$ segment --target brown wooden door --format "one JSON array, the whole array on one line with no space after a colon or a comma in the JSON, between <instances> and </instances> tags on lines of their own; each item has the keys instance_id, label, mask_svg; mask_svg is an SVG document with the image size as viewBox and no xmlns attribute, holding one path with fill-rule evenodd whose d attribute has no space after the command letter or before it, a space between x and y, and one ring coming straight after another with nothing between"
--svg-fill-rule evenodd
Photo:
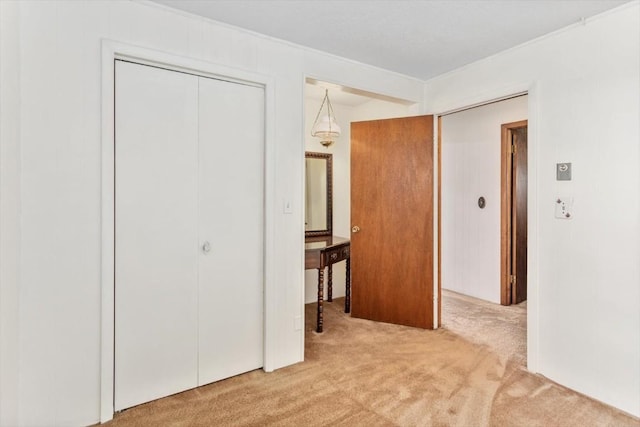
<instances>
[{"instance_id":1,"label":"brown wooden door","mask_svg":"<svg viewBox=\"0 0 640 427\"><path fill-rule=\"evenodd\" d=\"M513 155L512 212L512 229L513 233L512 238L512 271L515 276L515 283L513 287L512 299L512 303L519 303L527 299L527 133L528 129L526 126L518 128L512 130Z\"/></svg>"},{"instance_id":2,"label":"brown wooden door","mask_svg":"<svg viewBox=\"0 0 640 427\"><path fill-rule=\"evenodd\" d=\"M351 234L352 316L385 322L432 329L433 325L433 153L433 115L351 123L351 224L354 229Z\"/></svg>"}]
</instances>

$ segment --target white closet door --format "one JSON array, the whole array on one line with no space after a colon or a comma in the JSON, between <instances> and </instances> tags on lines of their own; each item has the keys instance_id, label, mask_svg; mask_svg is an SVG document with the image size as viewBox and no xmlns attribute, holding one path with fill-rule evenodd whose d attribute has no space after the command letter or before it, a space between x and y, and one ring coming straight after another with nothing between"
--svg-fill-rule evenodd
<instances>
[{"instance_id":1,"label":"white closet door","mask_svg":"<svg viewBox=\"0 0 640 427\"><path fill-rule=\"evenodd\" d=\"M197 226L198 98L198 77L151 67L116 61L115 218L115 409L119 410L197 386L198 361L197 288L199 242Z\"/></svg>"},{"instance_id":2,"label":"white closet door","mask_svg":"<svg viewBox=\"0 0 640 427\"><path fill-rule=\"evenodd\" d=\"M212 249L207 253L201 251L199 283L199 384L204 384L252 370L263 366L263 325L264 143L264 90L259 88L200 77L199 105L200 175L200 235L203 243L208 240Z\"/></svg>"}]
</instances>

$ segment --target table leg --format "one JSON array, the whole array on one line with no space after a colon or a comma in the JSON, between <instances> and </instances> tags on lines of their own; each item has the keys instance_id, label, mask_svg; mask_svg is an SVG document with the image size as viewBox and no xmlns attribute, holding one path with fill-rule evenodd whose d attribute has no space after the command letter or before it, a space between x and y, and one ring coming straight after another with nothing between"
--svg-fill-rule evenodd
<instances>
[{"instance_id":1,"label":"table leg","mask_svg":"<svg viewBox=\"0 0 640 427\"><path fill-rule=\"evenodd\" d=\"M332 296L332 264L329 264L328 267L328 291L327 300L328 302L332 302L333 301Z\"/></svg>"},{"instance_id":2,"label":"table leg","mask_svg":"<svg viewBox=\"0 0 640 427\"><path fill-rule=\"evenodd\" d=\"M351 271L350 264L350 258L346 258L346 276L345 299L345 313L350 313L351 297L351 279L350 275Z\"/></svg>"},{"instance_id":3,"label":"table leg","mask_svg":"<svg viewBox=\"0 0 640 427\"><path fill-rule=\"evenodd\" d=\"M316 332L321 333L323 332L323 298L324 282L323 284L324 269L318 269L318 290L317 313L317 325Z\"/></svg>"}]
</instances>

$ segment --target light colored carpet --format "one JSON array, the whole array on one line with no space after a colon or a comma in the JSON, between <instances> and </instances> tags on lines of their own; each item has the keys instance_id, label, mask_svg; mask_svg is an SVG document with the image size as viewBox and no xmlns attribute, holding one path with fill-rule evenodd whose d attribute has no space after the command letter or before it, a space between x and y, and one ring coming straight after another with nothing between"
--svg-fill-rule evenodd
<instances>
[{"instance_id":1,"label":"light colored carpet","mask_svg":"<svg viewBox=\"0 0 640 427\"><path fill-rule=\"evenodd\" d=\"M524 306L506 307L481 302L455 294L445 293L443 329L430 331L351 318L342 312L342 298L325 304L325 333L314 334L315 303L306 306L306 323L305 362L270 373L255 371L136 407L119 414L107 425L115 427L132 426L544 426L640 426L640 420L557 385L542 377L528 373L524 367Z\"/></svg>"},{"instance_id":2,"label":"light colored carpet","mask_svg":"<svg viewBox=\"0 0 640 427\"><path fill-rule=\"evenodd\" d=\"M443 289L442 314L442 326L463 338L480 345L486 345L501 358L502 364L511 358L514 362L526 367L527 348L526 343L527 323L526 301L516 305L502 306L453 292Z\"/></svg>"}]
</instances>

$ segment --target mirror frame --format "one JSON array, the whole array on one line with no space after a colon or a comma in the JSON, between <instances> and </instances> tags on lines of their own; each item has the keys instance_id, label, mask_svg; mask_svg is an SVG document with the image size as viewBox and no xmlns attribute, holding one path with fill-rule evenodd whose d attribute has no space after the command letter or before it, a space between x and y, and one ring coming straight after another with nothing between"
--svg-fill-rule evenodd
<instances>
[{"instance_id":1,"label":"mirror frame","mask_svg":"<svg viewBox=\"0 0 640 427\"><path fill-rule=\"evenodd\" d=\"M327 192L326 198L327 204L326 208L327 218L326 225L327 225L326 229L320 230L305 230L305 237L322 236L332 235L332 205L333 207L332 198L332 153L307 152L305 154L305 169L306 167L306 159L311 158L324 159L326 160ZM305 191L305 201L307 195ZM306 181L305 183L305 189L306 187Z\"/></svg>"}]
</instances>

